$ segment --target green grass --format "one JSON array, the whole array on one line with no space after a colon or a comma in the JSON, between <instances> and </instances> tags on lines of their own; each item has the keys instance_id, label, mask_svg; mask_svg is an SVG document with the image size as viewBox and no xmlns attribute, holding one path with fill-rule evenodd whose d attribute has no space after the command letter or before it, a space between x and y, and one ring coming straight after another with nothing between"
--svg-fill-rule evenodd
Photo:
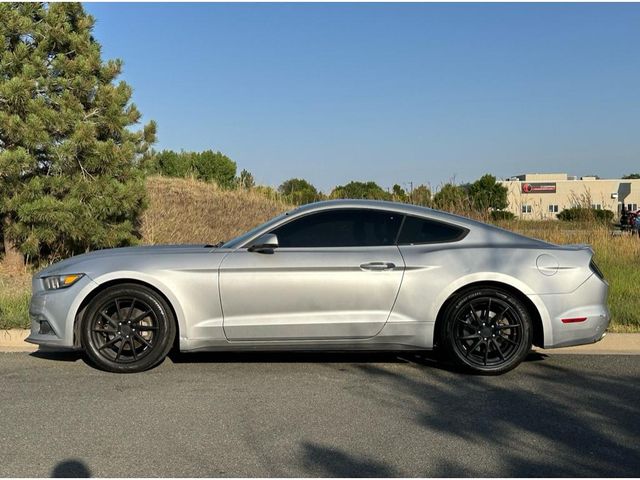
<instances>
[{"instance_id":1,"label":"green grass","mask_svg":"<svg viewBox=\"0 0 640 480\"><path fill-rule=\"evenodd\" d=\"M620 250L610 249L596 249L595 261L601 269L610 285L609 298L609 305L612 317L612 322L608 331L624 333L640 332L640 255L636 254L635 257L631 257ZM635 241L640 245L640 241L636 236ZM611 239L615 242L619 239Z\"/></svg>"},{"instance_id":2,"label":"green grass","mask_svg":"<svg viewBox=\"0 0 640 480\"><path fill-rule=\"evenodd\" d=\"M532 237L558 244L568 244L583 243L591 245L595 253L595 261L602 271L610 286L609 303L612 319L609 329L612 332L625 333L640 332L640 240L636 235L612 236L609 228L604 224L552 221L513 221L509 222L501 222L500 226Z\"/></svg>"},{"instance_id":3,"label":"green grass","mask_svg":"<svg viewBox=\"0 0 640 480\"><path fill-rule=\"evenodd\" d=\"M29 328L30 322L28 313L30 294L30 289L22 286L17 289L8 289L3 286L0 295L0 329L23 328Z\"/></svg>"}]
</instances>

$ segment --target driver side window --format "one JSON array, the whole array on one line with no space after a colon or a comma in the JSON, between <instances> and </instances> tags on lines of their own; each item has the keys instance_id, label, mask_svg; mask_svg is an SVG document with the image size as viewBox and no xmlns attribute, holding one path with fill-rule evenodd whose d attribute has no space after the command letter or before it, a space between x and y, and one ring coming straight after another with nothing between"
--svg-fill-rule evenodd
<instances>
[{"instance_id":1,"label":"driver side window","mask_svg":"<svg viewBox=\"0 0 640 480\"><path fill-rule=\"evenodd\" d=\"M340 209L311 214L292 221L270 232L277 234L280 248L329 247L354 247L394 245L403 215L378 210L358 209Z\"/></svg>"}]
</instances>

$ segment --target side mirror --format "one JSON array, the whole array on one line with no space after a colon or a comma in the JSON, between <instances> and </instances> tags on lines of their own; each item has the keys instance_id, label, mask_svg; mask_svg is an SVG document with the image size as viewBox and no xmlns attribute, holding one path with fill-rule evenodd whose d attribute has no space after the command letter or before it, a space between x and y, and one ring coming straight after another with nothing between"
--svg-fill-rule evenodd
<instances>
[{"instance_id":1,"label":"side mirror","mask_svg":"<svg viewBox=\"0 0 640 480\"><path fill-rule=\"evenodd\" d=\"M271 233L267 233L262 235L256 239L252 245L248 249L249 252L267 253L273 253L273 250L279 246L277 235Z\"/></svg>"}]
</instances>

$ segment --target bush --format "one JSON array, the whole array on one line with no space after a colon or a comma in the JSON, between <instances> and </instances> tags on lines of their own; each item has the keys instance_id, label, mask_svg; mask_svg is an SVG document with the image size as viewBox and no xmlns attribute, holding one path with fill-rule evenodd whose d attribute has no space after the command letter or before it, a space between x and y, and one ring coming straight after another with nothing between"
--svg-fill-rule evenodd
<instances>
[{"instance_id":1,"label":"bush","mask_svg":"<svg viewBox=\"0 0 640 480\"><path fill-rule=\"evenodd\" d=\"M220 186L226 188L230 188L234 186L236 173L236 163L220 152L215 152L208 150L193 155L193 167L197 177L198 178L205 181L214 181Z\"/></svg>"},{"instance_id":2,"label":"bush","mask_svg":"<svg viewBox=\"0 0 640 480\"><path fill-rule=\"evenodd\" d=\"M432 202L433 207L437 209L456 213L459 212L471 212L473 208L471 200L465 187L450 183L446 183L437 191L433 197Z\"/></svg>"},{"instance_id":3,"label":"bush","mask_svg":"<svg viewBox=\"0 0 640 480\"><path fill-rule=\"evenodd\" d=\"M192 160L191 155L184 152L179 153L169 150L164 150L155 155L155 161L153 165L155 171L163 175L171 177L178 177L183 178L192 174Z\"/></svg>"},{"instance_id":4,"label":"bush","mask_svg":"<svg viewBox=\"0 0 640 480\"><path fill-rule=\"evenodd\" d=\"M345 185L337 186L331 193L331 198L342 199L359 199L382 200L392 200L392 195L384 190L373 181L365 182L353 181Z\"/></svg>"},{"instance_id":5,"label":"bush","mask_svg":"<svg viewBox=\"0 0 640 480\"><path fill-rule=\"evenodd\" d=\"M155 155L155 159L148 168L148 173L158 173L165 176L183 178L193 176L198 179L210 182L214 182L224 188L233 188L236 184L236 163L220 152L215 152L211 150L207 150L202 152L192 152L182 151L178 153L170 150L165 150Z\"/></svg>"},{"instance_id":6,"label":"bush","mask_svg":"<svg viewBox=\"0 0 640 480\"><path fill-rule=\"evenodd\" d=\"M491 214L490 215L491 219L496 221L503 220L510 221L508 220L513 220L516 218L514 214L512 212L504 210L494 210L489 213Z\"/></svg>"},{"instance_id":7,"label":"bush","mask_svg":"<svg viewBox=\"0 0 640 480\"><path fill-rule=\"evenodd\" d=\"M432 197L430 188L425 185L418 185L410 194L410 203L423 206L430 207L432 202Z\"/></svg>"},{"instance_id":8,"label":"bush","mask_svg":"<svg viewBox=\"0 0 640 480\"><path fill-rule=\"evenodd\" d=\"M563 221L587 221L610 222L614 219L614 214L612 211L604 209L599 210L597 209L582 207L572 207L574 208L565 209L557 215L557 218Z\"/></svg>"},{"instance_id":9,"label":"bush","mask_svg":"<svg viewBox=\"0 0 640 480\"><path fill-rule=\"evenodd\" d=\"M278 191L283 197L285 201L290 202L296 205L300 205L315 202L321 199L321 195L316 188L316 187L304 179L292 178L284 182L278 187Z\"/></svg>"}]
</instances>

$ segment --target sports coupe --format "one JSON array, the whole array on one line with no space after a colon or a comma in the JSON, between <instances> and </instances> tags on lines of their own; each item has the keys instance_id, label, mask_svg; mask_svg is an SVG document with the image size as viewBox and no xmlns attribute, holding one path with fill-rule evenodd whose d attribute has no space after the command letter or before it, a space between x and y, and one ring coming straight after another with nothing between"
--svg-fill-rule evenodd
<instances>
[{"instance_id":1,"label":"sports coupe","mask_svg":"<svg viewBox=\"0 0 640 480\"><path fill-rule=\"evenodd\" d=\"M336 200L306 205L281 215L232 240L218 245L159 245L100 250L66 259L35 274L30 308L31 334L26 341L46 346L82 349L96 367L113 372L140 372L159 364L174 346L181 351L278 350L438 350L458 365L477 373L500 374L517 366L534 346L552 348L596 342L604 336L610 318L607 303L608 285L592 258L594 252L585 245L560 246L546 243L463 217L421 207L389 202L354 200Z\"/></svg>"}]
</instances>

